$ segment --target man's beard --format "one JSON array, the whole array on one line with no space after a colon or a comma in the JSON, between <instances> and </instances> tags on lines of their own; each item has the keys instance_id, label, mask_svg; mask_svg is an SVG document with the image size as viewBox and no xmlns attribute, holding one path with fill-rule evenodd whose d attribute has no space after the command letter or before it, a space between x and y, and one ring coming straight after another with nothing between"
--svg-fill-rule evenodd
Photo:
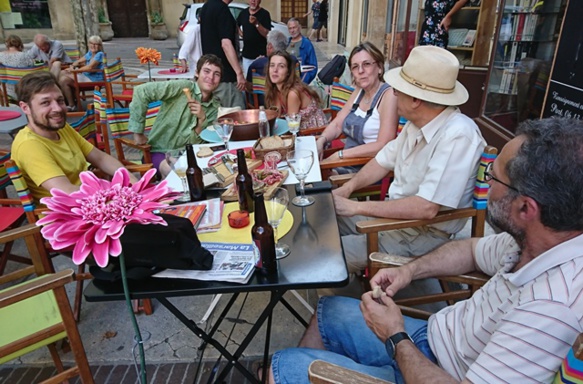
<instances>
[{"instance_id":1,"label":"man's beard","mask_svg":"<svg viewBox=\"0 0 583 384\"><path fill-rule=\"evenodd\" d=\"M510 217L511 209L511 204L515 197L511 196L510 194L506 194L504 197L497 201L494 201L490 199L488 201L487 222L494 228L497 233L501 231L509 233L521 248L525 237L524 230L516 226L512 221Z\"/></svg>"},{"instance_id":2,"label":"man's beard","mask_svg":"<svg viewBox=\"0 0 583 384\"><path fill-rule=\"evenodd\" d=\"M66 122L66 113L61 111L60 115L62 115L62 123L60 124L51 124L50 120L48 117L42 120L44 120L45 121L41 121L41 119L37 117L36 112L35 114L33 110L32 113L32 119L35 125L41 129L43 130L50 131L57 131L61 129L65 126ZM50 114L54 117L55 113Z\"/></svg>"}]
</instances>

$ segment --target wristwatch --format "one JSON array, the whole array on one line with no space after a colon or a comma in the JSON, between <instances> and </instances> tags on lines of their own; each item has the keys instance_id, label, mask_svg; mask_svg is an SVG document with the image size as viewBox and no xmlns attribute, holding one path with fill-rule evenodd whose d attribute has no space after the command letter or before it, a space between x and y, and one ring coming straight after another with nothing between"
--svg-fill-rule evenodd
<instances>
[{"instance_id":1,"label":"wristwatch","mask_svg":"<svg viewBox=\"0 0 583 384\"><path fill-rule=\"evenodd\" d=\"M258 22L257 24L256 22L255 27L258 28L260 24Z\"/></svg>"},{"instance_id":2,"label":"wristwatch","mask_svg":"<svg viewBox=\"0 0 583 384\"><path fill-rule=\"evenodd\" d=\"M385 345L386 350L389 356L394 360L396 355L396 347L398 343L404 340L408 340L414 343L410 336L405 332L400 332L393 335L386 340Z\"/></svg>"},{"instance_id":3,"label":"wristwatch","mask_svg":"<svg viewBox=\"0 0 583 384\"><path fill-rule=\"evenodd\" d=\"M342 149L338 151L338 157L341 159L345 158L344 157L343 151Z\"/></svg>"}]
</instances>

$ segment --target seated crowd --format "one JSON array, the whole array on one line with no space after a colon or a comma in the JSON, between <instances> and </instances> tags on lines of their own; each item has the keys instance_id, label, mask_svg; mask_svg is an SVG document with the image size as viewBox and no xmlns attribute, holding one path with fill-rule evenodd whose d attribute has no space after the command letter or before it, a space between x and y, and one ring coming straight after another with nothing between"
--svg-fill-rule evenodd
<instances>
[{"instance_id":1,"label":"seated crowd","mask_svg":"<svg viewBox=\"0 0 583 384\"><path fill-rule=\"evenodd\" d=\"M550 382L572 343L583 328L580 296L583 264L579 255L583 246L583 175L575 170L583 168L583 124L577 120L547 119L523 123L484 176L489 181L488 220L501 233L478 239L452 240L467 222L463 220L379 233L378 247L381 252L417 258L404 267L380 270L370 281L372 287L380 287L384 293L379 300L357 286L351 296L361 296L361 300L340 296L321 296L316 312L298 346L274 353L268 378L271 383L308 383L308 367L316 358L396 383L454 382L473 383L512 382ZM403 66L384 72L385 58L378 48L368 42L357 45L349 54L348 65L355 89L334 119L328 123L318 95L309 85L316 72L301 76L296 69L296 59L305 65L315 59L314 47L301 33L297 19L289 19L290 40L272 30L267 36L267 55L251 62L247 82L253 69L265 76L265 107L277 109L280 117L293 113L301 116L301 129L323 128L315 143L323 163L356 157L372 158L364 167L336 169L340 172L357 172L350 180L332 192L346 261L355 287L367 263L367 239L356 231L355 222L380 218L403 219L432 219L442 210L470 207L480 159L486 143L477 125L457 108L468 100L468 92L458 80L459 60L447 50L431 46L414 47ZM53 187L70 193L80 187L79 174L91 165L111 176L123 164L83 139L66 121L66 111L76 104L71 92L71 72L60 65L69 61L60 42L38 34L25 58L20 39L11 35L6 42L8 51L0 56L0 62L19 59L23 66L36 58L48 62L52 71L29 74L16 85L16 96L29 124L17 134L10 150L36 200L49 195ZM221 79L226 72L225 61L207 52L198 59L193 79L151 82L135 87L129 110L129 127L137 144L151 144L153 166L166 174L165 152L204 142L200 134L219 117ZM434 290L433 280L418 280L479 270L492 278L470 298L433 314L428 321L404 317L393 300L405 293ZM103 67L102 40L93 35L89 40L89 52L70 66L83 72ZM363 201L350 199L354 191L378 182L393 173L387 199ZM161 100L160 112L148 136L144 133L148 104ZM345 148L322 160L325 148L342 136ZM408 121L397 136L399 116ZM93 72L85 72L79 79L95 80ZM241 79L237 73L237 90Z\"/></svg>"}]
</instances>

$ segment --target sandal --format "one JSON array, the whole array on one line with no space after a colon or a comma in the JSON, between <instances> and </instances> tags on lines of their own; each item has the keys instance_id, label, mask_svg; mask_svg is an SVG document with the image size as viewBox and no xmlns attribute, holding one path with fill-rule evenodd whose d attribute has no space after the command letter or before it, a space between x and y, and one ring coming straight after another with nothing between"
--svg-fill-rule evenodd
<instances>
[{"instance_id":1,"label":"sandal","mask_svg":"<svg viewBox=\"0 0 583 384\"><path fill-rule=\"evenodd\" d=\"M263 370L264 366L263 363L263 359L261 359L253 362L251 366L251 372L253 372L258 381L261 382L263 381ZM270 358L267 363L270 364ZM267 370L265 374L268 374ZM268 368L269 370L269 365Z\"/></svg>"}]
</instances>

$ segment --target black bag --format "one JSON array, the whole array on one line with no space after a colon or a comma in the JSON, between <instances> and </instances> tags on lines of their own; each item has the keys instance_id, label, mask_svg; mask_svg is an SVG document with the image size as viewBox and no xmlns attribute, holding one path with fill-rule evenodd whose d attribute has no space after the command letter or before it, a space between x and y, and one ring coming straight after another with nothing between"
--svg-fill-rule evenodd
<instances>
[{"instance_id":1,"label":"black bag","mask_svg":"<svg viewBox=\"0 0 583 384\"><path fill-rule=\"evenodd\" d=\"M213 255L201 245L191 221L185 218L167 214L160 214L169 226L153 225L129 224L120 239L127 271L127 278L132 279L138 279L150 276L166 268L188 270L211 270L213 261ZM91 267L90 272L96 279L114 281L121 278L121 274L118 257L111 257L109 265L105 268Z\"/></svg>"},{"instance_id":2,"label":"black bag","mask_svg":"<svg viewBox=\"0 0 583 384\"><path fill-rule=\"evenodd\" d=\"M344 72L347 61L345 55L337 55L327 64L326 64L318 74L318 78L319 78L321 82L327 85L332 85L334 78L336 77L340 78Z\"/></svg>"}]
</instances>

